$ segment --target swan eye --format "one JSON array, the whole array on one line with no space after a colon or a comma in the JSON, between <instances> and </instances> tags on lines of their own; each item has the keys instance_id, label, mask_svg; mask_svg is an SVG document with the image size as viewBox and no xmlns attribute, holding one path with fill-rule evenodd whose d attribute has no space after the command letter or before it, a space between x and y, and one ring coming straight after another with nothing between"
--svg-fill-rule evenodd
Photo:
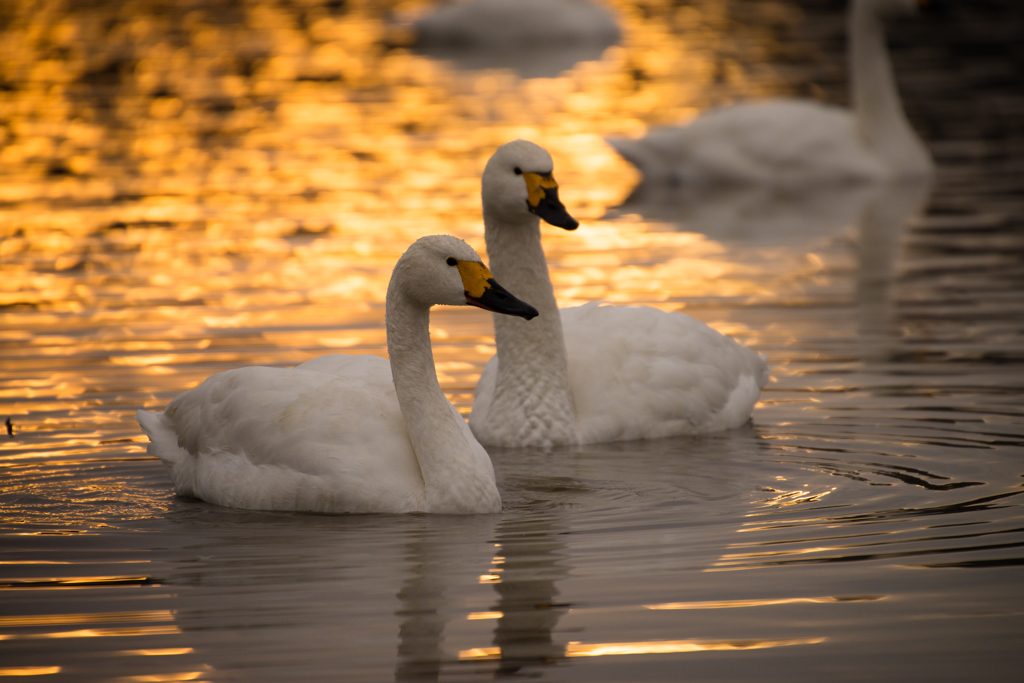
<instances>
[{"instance_id":1,"label":"swan eye","mask_svg":"<svg viewBox=\"0 0 1024 683\"><path fill-rule=\"evenodd\" d=\"M522 171L520 167L516 166L514 169L514 173L517 175L522 175Z\"/></svg>"},{"instance_id":2,"label":"swan eye","mask_svg":"<svg viewBox=\"0 0 1024 683\"><path fill-rule=\"evenodd\" d=\"M457 261L454 257L448 257L446 261L447 265L452 266L456 266L458 262Z\"/></svg>"}]
</instances>

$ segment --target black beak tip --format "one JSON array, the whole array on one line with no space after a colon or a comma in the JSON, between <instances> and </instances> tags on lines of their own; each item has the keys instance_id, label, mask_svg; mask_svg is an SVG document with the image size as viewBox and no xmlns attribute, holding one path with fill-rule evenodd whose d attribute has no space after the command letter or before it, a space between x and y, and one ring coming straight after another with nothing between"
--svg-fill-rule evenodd
<instances>
[{"instance_id":1,"label":"black beak tip","mask_svg":"<svg viewBox=\"0 0 1024 683\"><path fill-rule=\"evenodd\" d=\"M492 278L488 282L489 286L479 298L472 297L466 292L467 303L492 312L519 317L530 320L539 315L537 309L525 302L520 300L506 290Z\"/></svg>"}]
</instances>

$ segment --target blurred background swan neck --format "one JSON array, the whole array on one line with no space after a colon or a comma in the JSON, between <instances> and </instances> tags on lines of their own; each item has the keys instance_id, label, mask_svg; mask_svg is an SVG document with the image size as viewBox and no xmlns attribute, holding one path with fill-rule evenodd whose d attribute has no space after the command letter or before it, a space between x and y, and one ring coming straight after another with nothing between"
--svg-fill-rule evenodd
<instances>
[{"instance_id":1,"label":"blurred background swan neck","mask_svg":"<svg viewBox=\"0 0 1024 683\"><path fill-rule=\"evenodd\" d=\"M908 121L901 102L886 41L884 20L873 1L855 0L850 5L848 21L849 65L851 84L851 105L854 110L858 127L866 145L897 175L927 175L932 167L929 155Z\"/></svg>"}]
</instances>

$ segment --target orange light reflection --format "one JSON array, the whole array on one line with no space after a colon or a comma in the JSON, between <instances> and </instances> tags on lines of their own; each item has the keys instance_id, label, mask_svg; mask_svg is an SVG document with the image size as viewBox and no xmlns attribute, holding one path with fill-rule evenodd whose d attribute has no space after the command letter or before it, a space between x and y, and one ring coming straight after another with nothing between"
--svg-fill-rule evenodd
<instances>
[{"instance_id":1,"label":"orange light reflection","mask_svg":"<svg viewBox=\"0 0 1024 683\"><path fill-rule=\"evenodd\" d=\"M688 610L740 608L762 606L805 603L839 603L885 600L887 596L826 596L824 597L790 598L780 599L761 599L739 600L666 603L642 606L651 610Z\"/></svg>"},{"instance_id":2,"label":"orange light reflection","mask_svg":"<svg viewBox=\"0 0 1024 683\"><path fill-rule=\"evenodd\" d=\"M754 650L793 646L818 644L827 641L824 637L812 638L772 640L734 640L726 641L704 640L651 641L635 642L586 644L573 641L566 646L566 657L587 657L656 654L671 654L713 651L733 651ZM501 658L501 647L465 649L459 652L459 660L495 660Z\"/></svg>"},{"instance_id":3,"label":"orange light reflection","mask_svg":"<svg viewBox=\"0 0 1024 683\"><path fill-rule=\"evenodd\" d=\"M58 673L63 669L59 666L52 666L50 667L24 667L0 668L0 676L27 676L50 675Z\"/></svg>"},{"instance_id":4,"label":"orange light reflection","mask_svg":"<svg viewBox=\"0 0 1024 683\"><path fill-rule=\"evenodd\" d=\"M71 12L52 12L45 3L17 3L1 31L0 81L16 84L0 96L0 364L0 394L14 422L14 439L0 446L14 457L50 450L57 457L84 457L104 444L56 432L51 421L138 432L130 415L139 404L154 408L218 370L253 364L289 366L332 351L384 354L383 305L392 266L409 243L426 233L453 233L483 252L478 178L493 148L518 136L532 139L552 151L567 207L584 225L572 234L544 229L557 300L564 306L598 299L678 310L690 299L730 297L751 302L800 288L824 266L820 257L766 271L760 264L773 254L738 260L713 240L630 216L612 222L601 218L627 195L639 175L603 141L609 134L640 135L650 126L687 120L710 105L787 93L790 86L764 60L800 13L776 3L755 3L741 22L715 0L608 2L622 24L623 40L596 61L581 62L556 77L522 80L509 70L459 70L387 42L425 2L401 3L396 18L375 2L347 2L341 10L254 0L240 6L236 22L224 22L202 8L186 14L149 11L144 3L125 16L114 3L87 4ZM461 412L468 413L472 387L492 349L490 316L468 313L462 336L434 337L443 386ZM708 323L756 343L756 334L724 319Z\"/></svg>"}]
</instances>

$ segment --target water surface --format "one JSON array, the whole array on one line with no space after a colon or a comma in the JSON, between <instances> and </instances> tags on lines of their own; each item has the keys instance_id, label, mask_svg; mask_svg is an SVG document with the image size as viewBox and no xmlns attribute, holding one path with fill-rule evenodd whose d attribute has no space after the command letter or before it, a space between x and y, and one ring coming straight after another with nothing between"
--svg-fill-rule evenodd
<instances>
[{"instance_id":1,"label":"water surface","mask_svg":"<svg viewBox=\"0 0 1024 683\"><path fill-rule=\"evenodd\" d=\"M487 680L512 675L556 681L945 680L1013 677L1024 626L1024 466L1024 154L1019 7L1009 2L940 3L936 13L893 26L891 43L908 113L939 163L936 185L858 189L797 199L737 191L684 207L668 202L617 211L639 178L602 140L609 133L633 135L731 101L792 94L846 103L841 2L609 2L624 26L621 44L552 78L521 79L513 68L477 70L434 60L404 45L401 26L423 3L274 3L10 3L0 19L0 417L10 416L13 434L0 442L0 675L59 681ZM383 301L391 266L410 241L426 233L455 233L483 251L478 175L496 145L522 135L549 148L567 206L584 224L574 233L543 229L557 295L562 306L598 300L684 310L767 355L774 371L748 426L725 434L545 451L492 449L505 511L476 517L325 516L228 510L177 497L131 416L138 407L157 409L213 372L249 364L290 366L324 353L385 353ZM477 310L434 309L431 334L441 384L460 411L468 413L477 376L494 349L489 316Z\"/></svg>"}]
</instances>

